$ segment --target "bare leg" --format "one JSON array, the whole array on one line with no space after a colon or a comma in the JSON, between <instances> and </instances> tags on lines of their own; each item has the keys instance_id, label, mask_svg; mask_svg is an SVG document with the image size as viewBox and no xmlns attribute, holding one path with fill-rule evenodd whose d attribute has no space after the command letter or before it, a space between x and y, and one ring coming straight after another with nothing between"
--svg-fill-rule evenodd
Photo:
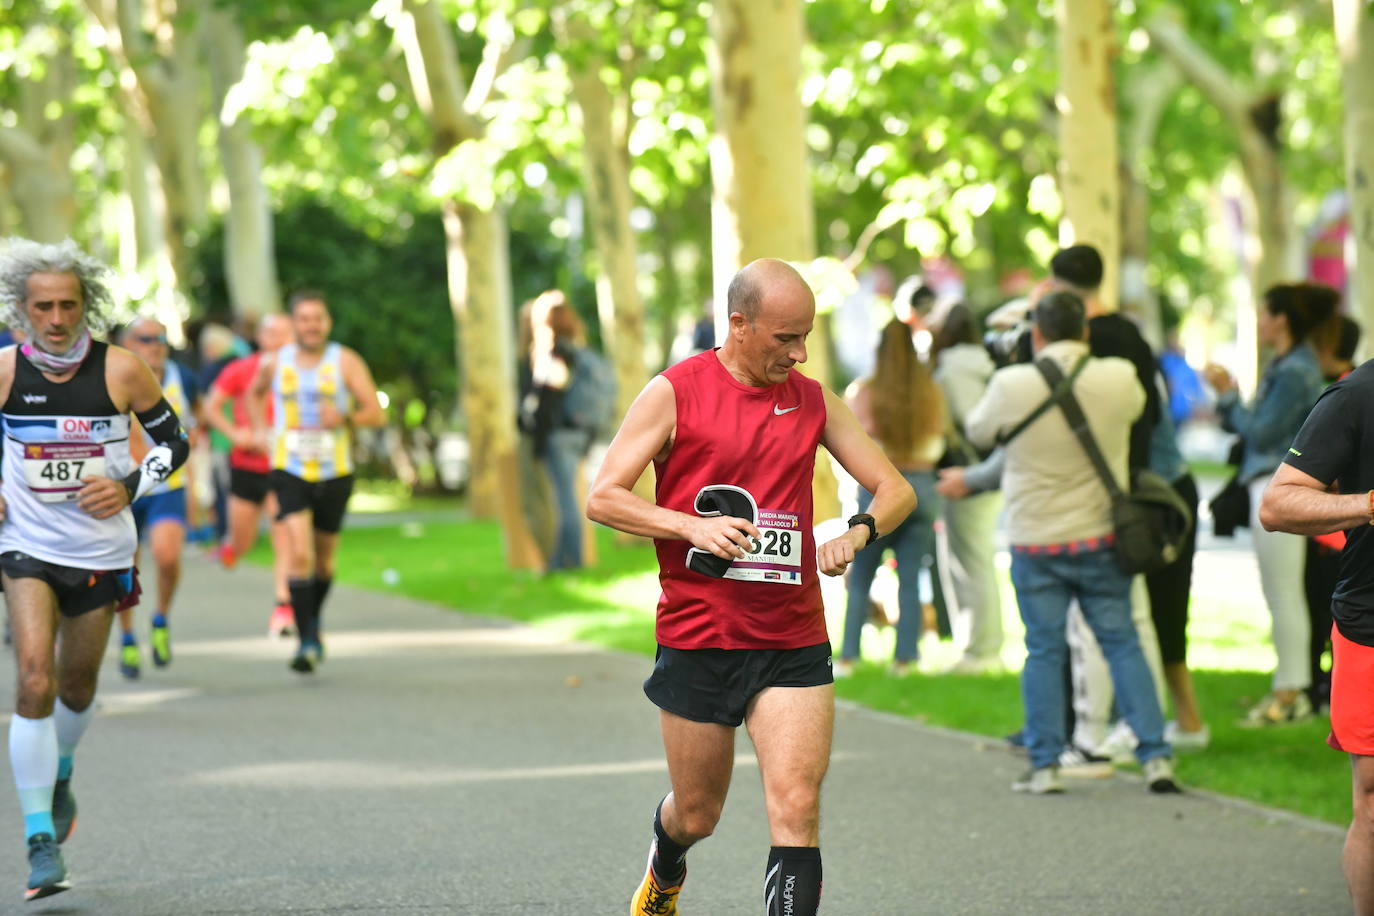
<instances>
[{"instance_id":1,"label":"bare leg","mask_svg":"<svg viewBox=\"0 0 1374 916\"><path fill-rule=\"evenodd\" d=\"M1344 848L1343 867L1349 889L1357 916L1374 916L1374 757L1351 754L1352 768L1352 799L1353 815Z\"/></svg>"},{"instance_id":2,"label":"bare leg","mask_svg":"<svg viewBox=\"0 0 1374 916\"><path fill-rule=\"evenodd\" d=\"M151 551L157 568L158 594L158 612L165 616L169 614L181 573L181 556L186 534L185 525L178 521L163 520L154 524L149 534Z\"/></svg>"},{"instance_id":3,"label":"bare leg","mask_svg":"<svg viewBox=\"0 0 1374 916\"><path fill-rule=\"evenodd\" d=\"M4 575L3 582L11 625L17 668L16 714L29 719L40 719L51 715L56 694L56 681L54 671L54 649L58 624L58 613L55 596L50 586L35 577L14 579Z\"/></svg>"},{"instance_id":4,"label":"bare leg","mask_svg":"<svg viewBox=\"0 0 1374 916\"><path fill-rule=\"evenodd\" d=\"M335 557L339 540L339 534L313 531L314 565L313 573L317 578L326 579L332 579L335 571Z\"/></svg>"},{"instance_id":5,"label":"bare leg","mask_svg":"<svg viewBox=\"0 0 1374 916\"><path fill-rule=\"evenodd\" d=\"M56 656L56 678L57 694L72 712L81 712L89 707L96 693L99 671L112 623L114 604L73 617L61 616L58 631L60 635Z\"/></svg>"},{"instance_id":6,"label":"bare leg","mask_svg":"<svg viewBox=\"0 0 1374 916\"><path fill-rule=\"evenodd\" d=\"M273 556L273 578L275 599L279 603L289 603L289 593L287 584L288 574L289 545L285 522L277 520L278 505L275 494L269 493L264 502L263 507L270 522L269 533Z\"/></svg>"},{"instance_id":7,"label":"bare leg","mask_svg":"<svg viewBox=\"0 0 1374 916\"><path fill-rule=\"evenodd\" d=\"M1196 732L1201 730L1204 725L1198 707L1190 672L1186 663L1167 663L1164 667L1166 681L1170 692L1179 729L1185 732Z\"/></svg>"},{"instance_id":8,"label":"bare leg","mask_svg":"<svg viewBox=\"0 0 1374 916\"><path fill-rule=\"evenodd\" d=\"M229 541L234 557L242 557L252 548L257 538L259 521L263 510L262 506L251 501L230 495L228 501Z\"/></svg>"},{"instance_id":9,"label":"bare leg","mask_svg":"<svg viewBox=\"0 0 1374 916\"><path fill-rule=\"evenodd\" d=\"M308 510L291 513L279 523L285 536L284 540L287 546L285 567L289 579L308 579L314 574L315 560L313 530L313 514Z\"/></svg>"},{"instance_id":10,"label":"bare leg","mask_svg":"<svg viewBox=\"0 0 1374 916\"><path fill-rule=\"evenodd\" d=\"M695 722L664 711L661 715L661 727L672 790L663 802L660 817L664 829L670 837L684 846L688 846L710 835L718 822L727 796L733 769L735 730L720 724Z\"/></svg>"},{"instance_id":11,"label":"bare leg","mask_svg":"<svg viewBox=\"0 0 1374 916\"><path fill-rule=\"evenodd\" d=\"M763 784L772 845L792 847L818 846L820 786L828 769L834 721L834 685L827 685L801 688L775 687L764 690L752 700L746 718L746 724L757 753Z\"/></svg>"}]
</instances>

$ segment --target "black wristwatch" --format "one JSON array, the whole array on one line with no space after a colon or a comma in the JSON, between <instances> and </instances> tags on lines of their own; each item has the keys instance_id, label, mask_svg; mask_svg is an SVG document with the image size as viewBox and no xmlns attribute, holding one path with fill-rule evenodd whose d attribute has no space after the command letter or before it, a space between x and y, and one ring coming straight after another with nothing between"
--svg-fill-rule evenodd
<instances>
[{"instance_id":1,"label":"black wristwatch","mask_svg":"<svg viewBox=\"0 0 1374 916\"><path fill-rule=\"evenodd\" d=\"M858 525L866 525L869 531L869 537L865 547L877 540L878 536L875 520L872 515L865 513L861 513L855 515L848 519L848 527L852 528Z\"/></svg>"}]
</instances>

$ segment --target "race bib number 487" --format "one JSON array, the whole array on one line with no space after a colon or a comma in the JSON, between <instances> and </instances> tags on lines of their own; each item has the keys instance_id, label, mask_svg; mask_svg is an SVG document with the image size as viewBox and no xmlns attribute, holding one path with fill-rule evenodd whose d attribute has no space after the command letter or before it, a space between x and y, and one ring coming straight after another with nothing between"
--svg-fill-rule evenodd
<instances>
[{"instance_id":1,"label":"race bib number 487","mask_svg":"<svg viewBox=\"0 0 1374 916\"><path fill-rule=\"evenodd\" d=\"M760 538L751 540L745 557L730 562L694 547L688 551L688 567L696 571L714 577L775 584L802 585L801 564L803 533L801 518L796 514L758 507L751 494L741 488L727 485L702 488L695 501L696 512L704 516L726 515L747 519L759 529Z\"/></svg>"},{"instance_id":2,"label":"race bib number 487","mask_svg":"<svg viewBox=\"0 0 1374 916\"><path fill-rule=\"evenodd\" d=\"M64 443L29 443L24 446L24 472L26 484L39 500L45 502L62 502L74 500L84 485L81 481L84 477L105 475L104 445L89 443L76 444Z\"/></svg>"}]
</instances>

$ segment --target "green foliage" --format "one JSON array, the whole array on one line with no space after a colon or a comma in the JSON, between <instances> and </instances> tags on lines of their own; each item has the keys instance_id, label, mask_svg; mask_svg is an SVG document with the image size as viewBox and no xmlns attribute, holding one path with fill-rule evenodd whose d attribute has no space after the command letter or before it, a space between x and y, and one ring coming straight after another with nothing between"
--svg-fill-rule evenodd
<instances>
[{"instance_id":1,"label":"green foliage","mask_svg":"<svg viewBox=\"0 0 1374 916\"><path fill-rule=\"evenodd\" d=\"M448 302L443 228L437 213L418 213L413 228L402 236L377 239L316 199L300 198L275 214L275 254L284 291L309 287L326 293L334 320L334 338L356 349L369 364L380 386L399 404L416 397L430 405L448 406L455 399L454 326ZM220 251L223 227L216 224L198 250L202 282L195 295L210 316L227 314L227 294Z\"/></svg>"}]
</instances>

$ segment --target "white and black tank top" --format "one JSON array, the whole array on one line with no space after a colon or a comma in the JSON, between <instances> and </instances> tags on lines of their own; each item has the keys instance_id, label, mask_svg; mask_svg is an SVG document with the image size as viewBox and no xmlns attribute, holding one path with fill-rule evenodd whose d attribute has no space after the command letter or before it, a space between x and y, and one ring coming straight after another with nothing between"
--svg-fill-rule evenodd
<instances>
[{"instance_id":1,"label":"white and black tank top","mask_svg":"<svg viewBox=\"0 0 1374 916\"><path fill-rule=\"evenodd\" d=\"M107 519L97 521L80 509L75 501L83 477L99 475L121 480L133 470L129 449L130 418L118 412L110 397L106 382L107 343L93 341L89 353L72 378L58 384L49 380L17 349L13 385L3 408L3 483L0 487L8 508L0 531L0 552L20 551L53 564L97 571L132 567L137 538L131 512L126 509Z\"/></svg>"}]
</instances>

